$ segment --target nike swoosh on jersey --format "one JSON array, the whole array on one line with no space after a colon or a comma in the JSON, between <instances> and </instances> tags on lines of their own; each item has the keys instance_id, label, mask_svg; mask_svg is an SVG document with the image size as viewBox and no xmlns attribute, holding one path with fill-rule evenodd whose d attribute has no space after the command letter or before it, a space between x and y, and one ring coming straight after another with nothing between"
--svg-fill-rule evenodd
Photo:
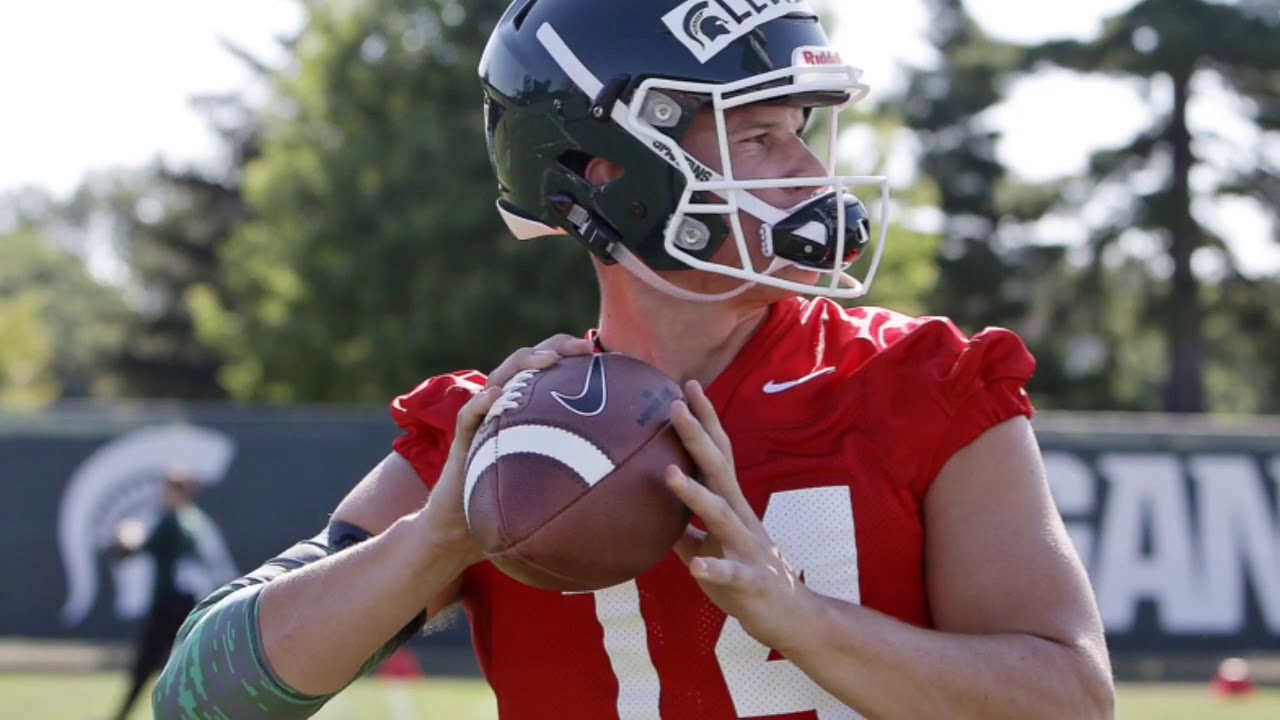
<instances>
[{"instance_id":1,"label":"nike swoosh on jersey","mask_svg":"<svg viewBox=\"0 0 1280 720\"><path fill-rule=\"evenodd\" d=\"M598 354L593 356L584 385L580 393L575 396L568 396L556 391L552 391L552 395L563 407L580 416L589 417L597 415L604 410L607 402L607 392L605 380L604 360L603 355Z\"/></svg>"},{"instance_id":2,"label":"nike swoosh on jersey","mask_svg":"<svg viewBox=\"0 0 1280 720\"><path fill-rule=\"evenodd\" d=\"M826 375L834 371L835 367L827 367L802 377L793 380L782 382L770 381L765 384L762 389L767 394L777 394L808 382L819 377Z\"/></svg>"}]
</instances>

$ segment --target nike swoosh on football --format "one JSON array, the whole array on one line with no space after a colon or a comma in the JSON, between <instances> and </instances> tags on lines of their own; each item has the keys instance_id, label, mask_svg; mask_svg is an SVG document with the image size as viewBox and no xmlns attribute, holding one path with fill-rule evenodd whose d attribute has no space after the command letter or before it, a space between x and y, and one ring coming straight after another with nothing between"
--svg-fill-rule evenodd
<instances>
[{"instance_id":1,"label":"nike swoosh on football","mask_svg":"<svg viewBox=\"0 0 1280 720\"><path fill-rule=\"evenodd\" d=\"M808 382L819 377L826 375L834 371L835 367L827 367L809 374L800 378L784 382L769 381L762 388L766 394L777 394Z\"/></svg>"},{"instance_id":2,"label":"nike swoosh on football","mask_svg":"<svg viewBox=\"0 0 1280 720\"><path fill-rule=\"evenodd\" d=\"M556 391L552 391L553 398L570 411L581 416L588 417L597 415L604 410L607 402L607 393L605 380L604 357L598 354L593 356L583 388L577 396L568 396Z\"/></svg>"}]
</instances>

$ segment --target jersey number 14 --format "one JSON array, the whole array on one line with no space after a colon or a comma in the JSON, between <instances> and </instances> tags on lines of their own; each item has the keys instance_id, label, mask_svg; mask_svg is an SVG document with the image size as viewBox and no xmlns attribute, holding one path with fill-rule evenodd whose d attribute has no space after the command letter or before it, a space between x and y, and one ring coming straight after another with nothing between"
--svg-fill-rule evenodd
<instances>
[{"instance_id":1,"label":"jersey number 14","mask_svg":"<svg viewBox=\"0 0 1280 720\"><path fill-rule=\"evenodd\" d=\"M848 487L839 486L780 492L770 497L762 523L797 572L803 572L806 585L817 593L855 604L860 601L857 548L851 498ZM853 720L860 717L810 680L792 662L782 659L769 661L770 650L748 635L736 619L729 617L716 644L716 654L739 719L815 711L819 720ZM632 581L594 593L597 617L603 629L605 649L619 682L619 720L650 720L659 716L660 681L648 651L646 629L636 583Z\"/></svg>"}]
</instances>

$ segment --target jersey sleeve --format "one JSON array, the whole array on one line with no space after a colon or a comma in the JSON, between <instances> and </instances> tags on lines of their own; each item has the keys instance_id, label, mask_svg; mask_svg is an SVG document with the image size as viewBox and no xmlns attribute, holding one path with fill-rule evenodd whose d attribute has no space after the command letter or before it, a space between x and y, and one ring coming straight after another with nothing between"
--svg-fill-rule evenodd
<instances>
[{"instance_id":1,"label":"jersey sleeve","mask_svg":"<svg viewBox=\"0 0 1280 720\"><path fill-rule=\"evenodd\" d=\"M1008 329L990 328L969 339L947 319L932 318L923 322L893 347L887 356L898 355L893 364L898 366L898 391L884 395L893 406L881 410L901 421L896 461L912 467L913 489L923 496L949 458L991 428L1017 416L1031 417L1035 411L1024 388L1035 371L1035 360L1021 339Z\"/></svg>"},{"instance_id":2,"label":"jersey sleeve","mask_svg":"<svg viewBox=\"0 0 1280 720\"><path fill-rule=\"evenodd\" d=\"M392 418L404 433L393 441L392 450L408 460L428 488L434 487L447 456L454 435L456 416L463 405L485 387L486 377L477 371L462 371L428 379L409 392L396 398L391 404L390 411Z\"/></svg>"},{"instance_id":3,"label":"jersey sleeve","mask_svg":"<svg viewBox=\"0 0 1280 720\"><path fill-rule=\"evenodd\" d=\"M990 428L1018 416L1032 417L1034 410L1025 389L1035 370L1035 360L1020 338L1009 330L995 328L984 331L963 343L954 358L946 359L930 368L936 390L936 399L947 421L940 430L930 464L924 468L925 483L930 484L954 453L971 443ZM959 331L952 326L951 330L959 336Z\"/></svg>"}]
</instances>

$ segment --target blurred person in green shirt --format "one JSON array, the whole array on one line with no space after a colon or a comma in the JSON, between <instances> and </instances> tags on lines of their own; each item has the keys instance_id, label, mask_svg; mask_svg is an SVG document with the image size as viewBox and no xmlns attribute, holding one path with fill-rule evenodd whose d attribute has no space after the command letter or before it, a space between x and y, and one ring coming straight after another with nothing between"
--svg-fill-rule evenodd
<instances>
[{"instance_id":1,"label":"blurred person in green shirt","mask_svg":"<svg viewBox=\"0 0 1280 720\"><path fill-rule=\"evenodd\" d=\"M173 467L163 475L162 513L148 534L141 521L130 519L117 525L113 554L118 560L141 552L150 555L156 563L151 604L135 642L129 690L113 719L124 720L146 684L165 664L177 632L197 601L208 589L198 544L201 527L212 522L193 500L200 484L182 468Z\"/></svg>"}]
</instances>

